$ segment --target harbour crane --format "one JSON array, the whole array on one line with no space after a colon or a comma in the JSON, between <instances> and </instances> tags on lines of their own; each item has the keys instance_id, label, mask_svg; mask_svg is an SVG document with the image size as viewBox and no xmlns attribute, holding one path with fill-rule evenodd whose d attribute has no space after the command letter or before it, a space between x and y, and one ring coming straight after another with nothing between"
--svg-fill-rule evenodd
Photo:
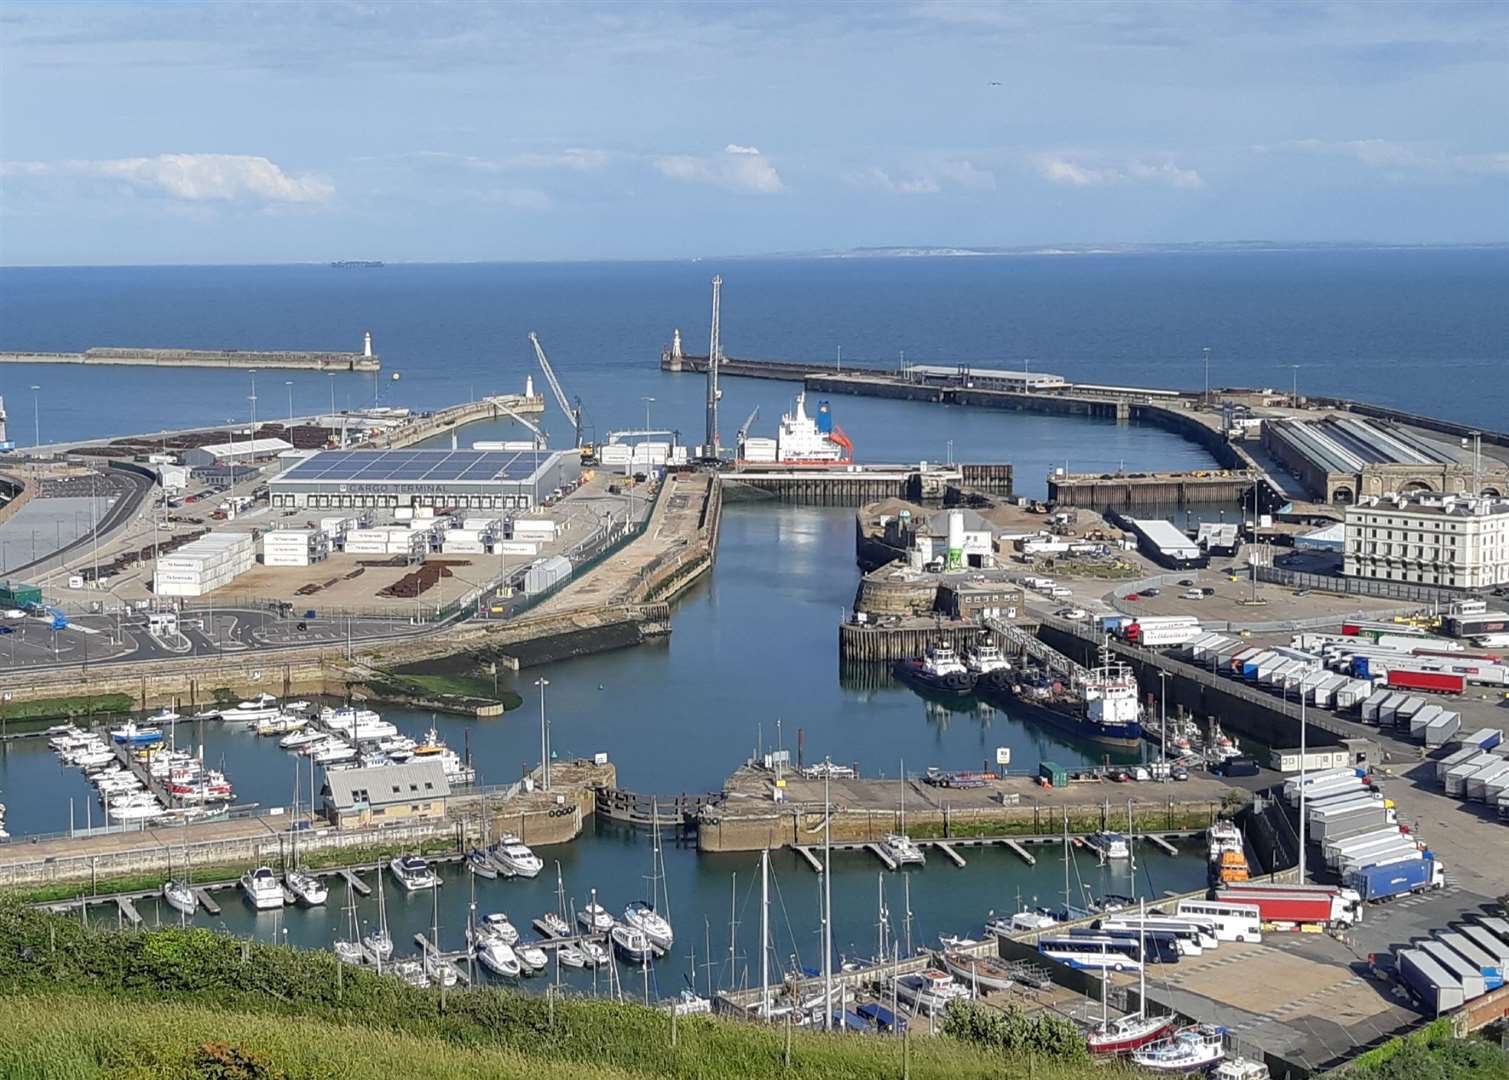
<instances>
[{"instance_id":1,"label":"harbour crane","mask_svg":"<svg viewBox=\"0 0 1509 1080\"><path fill-rule=\"evenodd\" d=\"M507 405L499 397L489 397L488 400L493 407L527 429L531 432L537 449L545 449L547 445L547 438L544 432L535 424Z\"/></svg>"},{"instance_id":2,"label":"harbour crane","mask_svg":"<svg viewBox=\"0 0 1509 1080\"><path fill-rule=\"evenodd\" d=\"M757 403L737 432L736 437L737 454L741 459L744 455L743 449L750 430L759 413L759 407Z\"/></svg>"},{"instance_id":3,"label":"harbour crane","mask_svg":"<svg viewBox=\"0 0 1509 1080\"><path fill-rule=\"evenodd\" d=\"M573 423L575 438L575 446L580 450L583 445L582 407L579 399L569 398L562 387L535 332L530 332L529 337L536 353L539 364L546 379L562 410Z\"/></svg>"}]
</instances>

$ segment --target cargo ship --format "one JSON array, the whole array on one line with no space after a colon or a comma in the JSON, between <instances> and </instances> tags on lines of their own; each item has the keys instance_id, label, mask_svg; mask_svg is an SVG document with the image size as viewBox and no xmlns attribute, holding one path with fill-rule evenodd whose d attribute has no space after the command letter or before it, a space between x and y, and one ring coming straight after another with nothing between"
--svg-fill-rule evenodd
<instances>
[{"instance_id":1,"label":"cargo ship","mask_svg":"<svg viewBox=\"0 0 1509 1080\"><path fill-rule=\"evenodd\" d=\"M897 661L894 671L898 678L924 690L946 694L967 694L975 688L976 678L958 659L951 645L945 642L940 642L928 648L924 657Z\"/></svg>"},{"instance_id":2,"label":"cargo ship","mask_svg":"<svg viewBox=\"0 0 1509 1080\"><path fill-rule=\"evenodd\" d=\"M993 672L979 680L979 690L984 697L1007 704L1009 712L1045 722L1069 734L1107 747L1137 748L1142 732L1136 680L1129 666L1112 660L1103 649L1101 665L1065 686L1059 679L1039 671L1011 669Z\"/></svg>"},{"instance_id":3,"label":"cargo ship","mask_svg":"<svg viewBox=\"0 0 1509 1080\"><path fill-rule=\"evenodd\" d=\"M783 415L775 438L744 438L739 448L739 463L805 466L826 466L845 465L852 462L853 444L841 428L834 425L829 402L819 402L816 417L808 416L805 407L805 391L796 396L793 410Z\"/></svg>"}]
</instances>

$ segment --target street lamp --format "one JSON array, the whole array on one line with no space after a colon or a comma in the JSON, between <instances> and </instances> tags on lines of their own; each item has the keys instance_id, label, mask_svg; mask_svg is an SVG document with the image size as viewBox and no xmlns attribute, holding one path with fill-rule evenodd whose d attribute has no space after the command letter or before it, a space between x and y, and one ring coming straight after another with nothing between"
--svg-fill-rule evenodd
<instances>
[{"instance_id":1,"label":"street lamp","mask_svg":"<svg viewBox=\"0 0 1509 1080\"><path fill-rule=\"evenodd\" d=\"M645 429L647 433L651 427L651 405L657 400L652 396L643 396L641 400L645 403Z\"/></svg>"},{"instance_id":2,"label":"street lamp","mask_svg":"<svg viewBox=\"0 0 1509 1080\"><path fill-rule=\"evenodd\" d=\"M255 369L246 369L251 378L251 385L249 397L250 405L251 433L251 437L254 441L256 435L256 402L257 398L255 384Z\"/></svg>"},{"instance_id":3,"label":"street lamp","mask_svg":"<svg viewBox=\"0 0 1509 1080\"><path fill-rule=\"evenodd\" d=\"M1204 393L1204 399L1208 405L1210 389L1210 378L1209 374L1211 350L1211 347L1204 347L1203 350L1205 374Z\"/></svg>"},{"instance_id":4,"label":"street lamp","mask_svg":"<svg viewBox=\"0 0 1509 1080\"><path fill-rule=\"evenodd\" d=\"M549 745L545 703L545 691L550 682L542 677L535 681L535 685L540 689L540 715L542 755L542 789L548 791L550 787L550 770Z\"/></svg>"},{"instance_id":5,"label":"street lamp","mask_svg":"<svg viewBox=\"0 0 1509 1080\"><path fill-rule=\"evenodd\" d=\"M1171 769L1168 763L1167 752L1166 682L1169 676L1168 672L1160 669L1158 674L1160 683L1160 746L1162 773L1162 778L1164 782L1168 781Z\"/></svg>"},{"instance_id":6,"label":"street lamp","mask_svg":"<svg viewBox=\"0 0 1509 1080\"><path fill-rule=\"evenodd\" d=\"M40 447L40 435L39 402L38 393L41 387L35 384L30 387L34 396L34 414L35 434L34 447Z\"/></svg>"},{"instance_id":7,"label":"street lamp","mask_svg":"<svg viewBox=\"0 0 1509 1080\"><path fill-rule=\"evenodd\" d=\"M287 387L289 424L290 430L293 426L294 419L293 398L293 382L290 380L285 380L285 386Z\"/></svg>"},{"instance_id":8,"label":"street lamp","mask_svg":"<svg viewBox=\"0 0 1509 1080\"><path fill-rule=\"evenodd\" d=\"M1292 370L1291 393L1291 406L1298 407L1297 381L1297 373L1301 365L1297 364L1290 365Z\"/></svg>"}]
</instances>

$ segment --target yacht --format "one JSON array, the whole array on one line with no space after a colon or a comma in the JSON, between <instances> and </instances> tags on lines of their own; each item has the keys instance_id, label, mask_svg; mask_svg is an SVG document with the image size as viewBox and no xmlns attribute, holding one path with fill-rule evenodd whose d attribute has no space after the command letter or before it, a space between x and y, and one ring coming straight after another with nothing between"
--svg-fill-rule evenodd
<instances>
[{"instance_id":1,"label":"yacht","mask_svg":"<svg viewBox=\"0 0 1509 1080\"><path fill-rule=\"evenodd\" d=\"M633 901L624 910L624 923L628 926L641 931L654 947L662 952L669 952L674 942L674 933L668 921L656 911L648 901Z\"/></svg>"},{"instance_id":2,"label":"yacht","mask_svg":"<svg viewBox=\"0 0 1509 1080\"><path fill-rule=\"evenodd\" d=\"M1009 916L997 916L990 919L986 925L987 932L997 936L1007 936L1019 933L1049 929L1057 925L1061 921L1055 916L1043 910L1021 910Z\"/></svg>"},{"instance_id":3,"label":"yacht","mask_svg":"<svg viewBox=\"0 0 1509 1080\"><path fill-rule=\"evenodd\" d=\"M435 950L426 950L423 960L424 970L431 983L435 983L445 987L454 987L459 981L459 975L453 964L444 958Z\"/></svg>"},{"instance_id":4,"label":"yacht","mask_svg":"<svg viewBox=\"0 0 1509 1080\"><path fill-rule=\"evenodd\" d=\"M240 879L240 885L253 907L260 910L284 907L285 900L283 888L270 868L263 866L245 872Z\"/></svg>"},{"instance_id":5,"label":"yacht","mask_svg":"<svg viewBox=\"0 0 1509 1080\"><path fill-rule=\"evenodd\" d=\"M1173 1036L1134 1050L1131 1056L1133 1063L1148 1070L1168 1074L1184 1074L1207 1069L1224 1059L1225 1028L1206 1025L1199 1025L1178 1030Z\"/></svg>"},{"instance_id":6,"label":"yacht","mask_svg":"<svg viewBox=\"0 0 1509 1080\"><path fill-rule=\"evenodd\" d=\"M584 956L588 966L599 967L608 964L611 960L611 954L605 946L596 941L585 941L580 945L580 950Z\"/></svg>"},{"instance_id":7,"label":"yacht","mask_svg":"<svg viewBox=\"0 0 1509 1080\"><path fill-rule=\"evenodd\" d=\"M253 723L277 716L280 711L273 696L264 693L249 701L242 701L236 706L212 712L210 715L217 716L224 721Z\"/></svg>"},{"instance_id":8,"label":"yacht","mask_svg":"<svg viewBox=\"0 0 1509 1080\"><path fill-rule=\"evenodd\" d=\"M304 730L310 722L308 717L284 712L270 718L265 718L255 722L255 731L259 736L282 735Z\"/></svg>"},{"instance_id":9,"label":"yacht","mask_svg":"<svg viewBox=\"0 0 1509 1080\"><path fill-rule=\"evenodd\" d=\"M146 723L152 725L157 725L172 724L181 719L181 715L165 706L152 714L147 718Z\"/></svg>"},{"instance_id":10,"label":"yacht","mask_svg":"<svg viewBox=\"0 0 1509 1080\"><path fill-rule=\"evenodd\" d=\"M141 821L153 820L162 816L167 812L153 800L139 802L129 801L123 805L111 804L107 806L107 812L110 818L120 822Z\"/></svg>"},{"instance_id":11,"label":"yacht","mask_svg":"<svg viewBox=\"0 0 1509 1080\"><path fill-rule=\"evenodd\" d=\"M583 950L574 945L561 945L556 948L556 955L561 965L575 969L583 969L587 964L587 957Z\"/></svg>"},{"instance_id":12,"label":"yacht","mask_svg":"<svg viewBox=\"0 0 1509 1080\"><path fill-rule=\"evenodd\" d=\"M476 956L480 964L493 974L504 977L518 977L521 973L522 967L516 954L510 945L496 938L484 938L476 945Z\"/></svg>"},{"instance_id":13,"label":"yacht","mask_svg":"<svg viewBox=\"0 0 1509 1080\"><path fill-rule=\"evenodd\" d=\"M361 965L365 960L365 955L361 943L356 941L342 940L337 940L334 944L333 948L336 955L341 962L352 965Z\"/></svg>"},{"instance_id":14,"label":"yacht","mask_svg":"<svg viewBox=\"0 0 1509 1080\"><path fill-rule=\"evenodd\" d=\"M534 920L533 925L540 933L549 938L555 938L570 937L572 932L569 923L556 912L552 911L544 914Z\"/></svg>"},{"instance_id":15,"label":"yacht","mask_svg":"<svg viewBox=\"0 0 1509 1080\"><path fill-rule=\"evenodd\" d=\"M898 866L925 864L925 852L910 838L903 834L889 834L881 841L881 847Z\"/></svg>"},{"instance_id":16,"label":"yacht","mask_svg":"<svg viewBox=\"0 0 1509 1080\"><path fill-rule=\"evenodd\" d=\"M596 891L592 890L592 900L577 913L577 921L584 931L588 933L601 934L609 932L616 923L609 912L596 901Z\"/></svg>"},{"instance_id":17,"label":"yacht","mask_svg":"<svg viewBox=\"0 0 1509 1080\"><path fill-rule=\"evenodd\" d=\"M534 944L525 944L515 948L515 954L518 959L525 974L534 974L544 971L548 966L549 960L545 950Z\"/></svg>"},{"instance_id":18,"label":"yacht","mask_svg":"<svg viewBox=\"0 0 1509 1080\"><path fill-rule=\"evenodd\" d=\"M492 859L499 868L508 874L528 878L535 878L543 867L543 861L516 836L506 835L489 851Z\"/></svg>"},{"instance_id":19,"label":"yacht","mask_svg":"<svg viewBox=\"0 0 1509 1080\"><path fill-rule=\"evenodd\" d=\"M380 715L372 710L350 708L328 709L320 711L320 722L328 730L355 741L376 741L400 734L396 726L382 719Z\"/></svg>"},{"instance_id":20,"label":"yacht","mask_svg":"<svg viewBox=\"0 0 1509 1080\"><path fill-rule=\"evenodd\" d=\"M966 670L978 678L999 670L1007 670L1010 666L997 646L983 639L967 651L965 661Z\"/></svg>"},{"instance_id":21,"label":"yacht","mask_svg":"<svg viewBox=\"0 0 1509 1080\"><path fill-rule=\"evenodd\" d=\"M355 747L332 739L331 744L316 751L312 756L315 763L321 765L326 765L349 761L357 757L358 752Z\"/></svg>"},{"instance_id":22,"label":"yacht","mask_svg":"<svg viewBox=\"0 0 1509 1080\"><path fill-rule=\"evenodd\" d=\"M947 972L929 969L920 973L903 976L896 980L895 990L898 998L912 1006L915 1012L930 1015L943 1010L952 1000L970 997L970 991L956 982Z\"/></svg>"},{"instance_id":23,"label":"yacht","mask_svg":"<svg viewBox=\"0 0 1509 1080\"><path fill-rule=\"evenodd\" d=\"M424 963L416 959L406 959L395 962L391 969L391 973L396 975L411 987L418 989L425 989L431 984Z\"/></svg>"},{"instance_id":24,"label":"yacht","mask_svg":"<svg viewBox=\"0 0 1509 1080\"><path fill-rule=\"evenodd\" d=\"M1108 1055L1129 1053L1164 1038L1174 1028L1175 1018L1169 1015L1153 1016L1131 1014L1104 1022L1090 1031L1087 1037L1088 1049L1092 1055Z\"/></svg>"},{"instance_id":25,"label":"yacht","mask_svg":"<svg viewBox=\"0 0 1509 1080\"><path fill-rule=\"evenodd\" d=\"M325 904L329 891L319 878L309 874L296 871L291 871L285 875L285 884L301 906L310 907Z\"/></svg>"},{"instance_id":26,"label":"yacht","mask_svg":"<svg viewBox=\"0 0 1509 1080\"><path fill-rule=\"evenodd\" d=\"M961 985L992 990L1004 990L1012 986L1015 982L1012 968L1002 959L992 955L977 956L957 949L943 952L941 959L944 967Z\"/></svg>"},{"instance_id":27,"label":"yacht","mask_svg":"<svg viewBox=\"0 0 1509 1080\"><path fill-rule=\"evenodd\" d=\"M493 938L511 946L517 943L520 935L517 929L513 926L505 912L490 913L484 917L478 929L478 936L484 938Z\"/></svg>"},{"instance_id":28,"label":"yacht","mask_svg":"<svg viewBox=\"0 0 1509 1080\"><path fill-rule=\"evenodd\" d=\"M490 879L497 879L499 871L497 867L490 856L479 847L469 852L466 857L466 864L471 873Z\"/></svg>"},{"instance_id":29,"label":"yacht","mask_svg":"<svg viewBox=\"0 0 1509 1080\"><path fill-rule=\"evenodd\" d=\"M197 898L191 887L187 883L178 881L169 881L162 886L162 894L167 904L175 910L185 915L191 916L195 914L198 906Z\"/></svg>"},{"instance_id":30,"label":"yacht","mask_svg":"<svg viewBox=\"0 0 1509 1080\"><path fill-rule=\"evenodd\" d=\"M413 891L436 887L440 882L426 860L416 855L396 857L389 864L392 874L406 890Z\"/></svg>"},{"instance_id":31,"label":"yacht","mask_svg":"<svg viewBox=\"0 0 1509 1080\"><path fill-rule=\"evenodd\" d=\"M390 934L386 929L378 928L364 936L361 941L361 948L364 955L378 962L387 962L393 954L393 942Z\"/></svg>"},{"instance_id":32,"label":"yacht","mask_svg":"<svg viewBox=\"0 0 1509 1080\"><path fill-rule=\"evenodd\" d=\"M326 741L331 739L326 733L305 728L304 730L296 731L286 735L279 740L279 747L286 750L300 750L309 745Z\"/></svg>"},{"instance_id":33,"label":"yacht","mask_svg":"<svg viewBox=\"0 0 1509 1080\"><path fill-rule=\"evenodd\" d=\"M1226 1057L1215 1065L1208 1075L1211 1080L1270 1080L1271 1072L1265 1063L1241 1057Z\"/></svg>"},{"instance_id":34,"label":"yacht","mask_svg":"<svg viewBox=\"0 0 1509 1080\"><path fill-rule=\"evenodd\" d=\"M621 959L630 964L642 964L653 958L654 950L650 940L643 931L631 926L615 925L610 932L610 937L614 950Z\"/></svg>"}]
</instances>

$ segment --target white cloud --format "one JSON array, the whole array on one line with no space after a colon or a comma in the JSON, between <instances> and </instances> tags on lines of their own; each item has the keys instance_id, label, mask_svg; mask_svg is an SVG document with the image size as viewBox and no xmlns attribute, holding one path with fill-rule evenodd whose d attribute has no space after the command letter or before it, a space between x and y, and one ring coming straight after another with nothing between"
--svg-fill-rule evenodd
<instances>
[{"instance_id":1,"label":"white cloud","mask_svg":"<svg viewBox=\"0 0 1509 1080\"><path fill-rule=\"evenodd\" d=\"M1205 181L1197 170L1180 167L1168 161L1133 160L1121 166L1090 166L1067 158L1049 154L1038 154L1031 159L1031 164L1041 177L1053 183L1077 187L1101 186L1135 182L1161 184L1181 189L1199 189L1205 187Z\"/></svg>"},{"instance_id":2,"label":"white cloud","mask_svg":"<svg viewBox=\"0 0 1509 1080\"><path fill-rule=\"evenodd\" d=\"M52 162L9 162L0 167L0 175L76 177L121 183L139 192L166 197L184 202L315 203L327 201L335 192L329 181L311 175L293 176L265 157L221 154L166 154L153 157L94 160L68 160Z\"/></svg>"},{"instance_id":3,"label":"white cloud","mask_svg":"<svg viewBox=\"0 0 1509 1080\"><path fill-rule=\"evenodd\" d=\"M602 169L609 163L611 155L606 150L572 147L560 150L523 152L499 158L487 158L441 151L424 150L403 156L438 162L451 163L484 172L504 172L561 169L582 172L590 172Z\"/></svg>"},{"instance_id":4,"label":"white cloud","mask_svg":"<svg viewBox=\"0 0 1509 1080\"><path fill-rule=\"evenodd\" d=\"M977 191L995 190L996 180L993 172L978 167L966 160L946 160L895 174L875 166L846 174L843 179L852 186L902 195L923 195L940 193L948 186Z\"/></svg>"},{"instance_id":5,"label":"white cloud","mask_svg":"<svg viewBox=\"0 0 1509 1080\"><path fill-rule=\"evenodd\" d=\"M723 154L707 156L673 155L654 159L653 165L663 176L680 181L709 184L735 191L758 194L777 194L785 191L785 186L775 167L755 147L727 144Z\"/></svg>"},{"instance_id":6,"label":"white cloud","mask_svg":"<svg viewBox=\"0 0 1509 1080\"><path fill-rule=\"evenodd\" d=\"M1394 141L1377 138L1331 141L1308 138L1252 147L1259 155L1292 154L1351 159L1369 168L1400 174L1405 172L1478 175L1509 175L1509 152L1469 153L1450 153L1438 144Z\"/></svg>"}]
</instances>

